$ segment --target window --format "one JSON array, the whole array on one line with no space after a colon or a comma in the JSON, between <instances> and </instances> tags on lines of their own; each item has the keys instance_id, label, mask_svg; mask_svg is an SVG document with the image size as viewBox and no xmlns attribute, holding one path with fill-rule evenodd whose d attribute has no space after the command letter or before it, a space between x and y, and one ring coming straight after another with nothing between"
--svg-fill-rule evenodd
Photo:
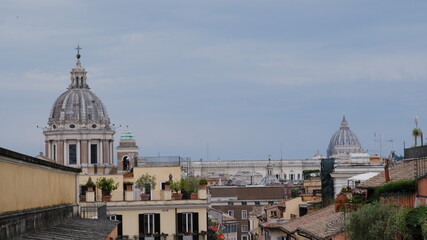
<instances>
[{"instance_id":1,"label":"window","mask_svg":"<svg viewBox=\"0 0 427 240\"><path fill-rule=\"evenodd\" d=\"M277 212L275 211L271 211L270 213L270 217L277 217Z\"/></svg>"},{"instance_id":2,"label":"window","mask_svg":"<svg viewBox=\"0 0 427 240\"><path fill-rule=\"evenodd\" d=\"M77 161L76 144L70 144L69 147L69 164L76 164L77 162Z\"/></svg>"},{"instance_id":3,"label":"window","mask_svg":"<svg viewBox=\"0 0 427 240\"><path fill-rule=\"evenodd\" d=\"M232 202L228 202L228 205L234 205L234 203Z\"/></svg>"},{"instance_id":4,"label":"window","mask_svg":"<svg viewBox=\"0 0 427 240\"><path fill-rule=\"evenodd\" d=\"M139 214L139 232L140 234L149 233L159 233L160 231L160 214Z\"/></svg>"},{"instance_id":5,"label":"window","mask_svg":"<svg viewBox=\"0 0 427 240\"><path fill-rule=\"evenodd\" d=\"M255 205L260 205L260 201L255 201Z\"/></svg>"},{"instance_id":6,"label":"window","mask_svg":"<svg viewBox=\"0 0 427 240\"><path fill-rule=\"evenodd\" d=\"M298 180L300 180L300 174L298 174L297 177Z\"/></svg>"},{"instance_id":7,"label":"window","mask_svg":"<svg viewBox=\"0 0 427 240\"><path fill-rule=\"evenodd\" d=\"M268 205L274 205L274 201L268 201Z\"/></svg>"},{"instance_id":8,"label":"window","mask_svg":"<svg viewBox=\"0 0 427 240\"><path fill-rule=\"evenodd\" d=\"M280 175L278 174L276 174L276 178L279 179L280 179Z\"/></svg>"},{"instance_id":9,"label":"window","mask_svg":"<svg viewBox=\"0 0 427 240\"><path fill-rule=\"evenodd\" d=\"M242 225L241 230L241 232L248 232L248 226L246 225Z\"/></svg>"},{"instance_id":10,"label":"window","mask_svg":"<svg viewBox=\"0 0 427 240\"><path fill-rule=\"evenodd\" d=\"M290 174L290 180L294 180L294 174Z\"/></svg>"},{"instance_id":11,"label":"window","mask_svg":"<svg viewBox=\"0 0 427 240\"><path fill-rule=\"evenodd\" d=\"M97 157L98 155L98 151L96 150L98 150L97 146L99 145L96 144L92 144L90 145L91 149L91 155L90 153L91 159L91 164L96 164L98 161Z\"/></svg>"},{"instance_id":12,"label":"window","mask_svg":"<svg viewBox=\"0 0 427 240\"><path fill-rule=\"evenodd\" d=\"M242 240L248 240L248 236L244 235L242 235Z\"/></svg>"},{"instance_id":13,"label":"window","mask_svg":"<svg viewBox=\"0 0 427 240\"><path fill-rule=\"evenodd\" d=\"M229 215L233 217L234 217L234 210L228 210L227 214L228 212L228 216Z\"/></svg>"},{"instance_id":14,"label":"window","mask_svg":"<svg viewBox=\"0 0 427 240\"><path fill-rule=\"evenodd\" d=\"M187 232L196 233L199 231L198 222L198 213L178 213L178 220L177 225L178 223L177 229L178 227L178 233L185 233Z\"/></svg>"},{"instance_id":15,"label":"window","mask_svg":"<svg viewBox=\"0 0 427 240\"><path fill-rule=\"evenodd\" d=\"M247 205L247 202L246 201L242 201L241 204L242 205Z\"/></svg>"},{"instance_id":16,"label":"window","mask_svg":"<svg viewBox=\"0 0 427 240\"><path fill-rule=\"evenodd\" d=\"M241 213L241 219L247 219L247 210L242 210Z\"/></svg>"},{"instance_id":17,"label":"window","mask_svg":"<svg viewBox=\"0 0 427 240\"><path fill-rule=\"evenodd\" d=\"M53 145L53 156L52 157L55 162L56 160L56 145Z\"/></svg>"}]
</instances>

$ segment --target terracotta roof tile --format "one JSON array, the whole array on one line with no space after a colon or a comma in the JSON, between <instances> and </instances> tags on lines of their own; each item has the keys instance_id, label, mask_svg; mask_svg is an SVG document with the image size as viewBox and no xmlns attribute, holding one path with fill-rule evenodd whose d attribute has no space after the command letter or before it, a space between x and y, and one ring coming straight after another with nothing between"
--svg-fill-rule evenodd
<instances>
[{"instance_id":1,"label":"terracotta roof tile","mask_svg":"<svg viewBox=\"0 0 427 240\"><path fill-rule=\"evenodd\" d=\"M416 178L416 173L415 169L416 165L415 166L416 162L415 160L409 160L411 161L406 161L403 163L394 167L389 170L390 176L390 181L396 181L406 179L411 180ZM356 187L361 188L375 188L381 186L386 183L385 182L385 175L384 171L377 175L363 182Z\"/></svg>"},{"instance_id":2,"label":"terracotta roof tile","mask_svg":"<svg viewBox=\"0 0 427 240\"><path fill-rule=\"evenodd\" d=\"M212 197L236 197L240 200L250 200L273 199L285 199L285 193L284 186L266 186L264 187L213 187L210 189Z\"/></svg>"},{"instance_id":3,"label":"terracotta roof tile","mask_svg":"<svg viewBox=\"0 0 427 240\"><path fill-rule=\"evenodd\" d=\"M262 226L268 228L279 228L284 231L288 233L294 233L297 229L298 227L311 223L315 221L322 221L327 217L335 213L335 208L334 204L329 206L312 213L308 214L285 223L263 223Z\"/></svg>"},{"instance_id":4,"label":"terracotta roof tile","mask_svg":"<svg viewBox=\"0 0 427 240\"><path fill-rule=\"evenodd\" d=\"M324 239L338 234L344 231L344 227L345 223L344 213L338 212L339 213L334 213L326 216L326 217L315 220L311 222L298 227L297 231L306 234L304 235L309 235L317 239Z\"/></svg>"}]
</instances>

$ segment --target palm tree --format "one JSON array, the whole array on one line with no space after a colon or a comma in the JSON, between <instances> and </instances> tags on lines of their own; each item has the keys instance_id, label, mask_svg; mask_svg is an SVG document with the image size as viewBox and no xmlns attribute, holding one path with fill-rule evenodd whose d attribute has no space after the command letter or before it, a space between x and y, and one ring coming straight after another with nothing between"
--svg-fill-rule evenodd
<instances>
[{"instance_id":1,"label":"palm tree","mask_svg":"<svg viewBox=\"0 0 427 240\"><path fill-rule=\"evenodd\" d=\"M417 146L417 141L418 137L421 137L422 135L422 130L419 128L414 128L412 132L413 138L414 136L415 146Z\"/></svg>"}]
</instances>

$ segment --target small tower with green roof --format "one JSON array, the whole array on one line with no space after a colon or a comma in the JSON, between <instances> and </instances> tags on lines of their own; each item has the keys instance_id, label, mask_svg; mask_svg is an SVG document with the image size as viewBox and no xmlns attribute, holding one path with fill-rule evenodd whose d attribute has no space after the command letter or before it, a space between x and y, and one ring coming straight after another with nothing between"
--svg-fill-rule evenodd
<instances>
[{"instance_id":1,"label":"small tower with green roof","mask_svg":"<svg viewBox=\"0 0 427 240\"><path fill-rule=\"evenodd\" d=\"M123 173L128 171L133 168L136 164L138 156L138 152L139 148L136 144L135 138L134 134L130 131L129 132L128 126L126 126L126 130L121 134L120 139L119 145L117 148L117 163L118 171L119 173Z\"/></svg>"}]
</instances>

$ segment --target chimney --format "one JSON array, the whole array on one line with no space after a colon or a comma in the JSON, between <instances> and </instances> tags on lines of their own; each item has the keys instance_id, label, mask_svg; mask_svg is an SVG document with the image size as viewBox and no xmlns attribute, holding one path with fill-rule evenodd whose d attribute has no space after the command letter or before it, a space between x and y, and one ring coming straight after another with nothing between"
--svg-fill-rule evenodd
<instances>
[{"instance_id":1,"label":"chimney","mask_svg":"<svg viewBox=\"0 0 427 240\"><path fill-rule=\"evenodd\" d=\"M389 160L387 157L385 160L384 170L385 168L384 174L385 172L385 181L386 183L390 181L389 168L389 163L390 165Z\"/></svg>"}]
</instances>

